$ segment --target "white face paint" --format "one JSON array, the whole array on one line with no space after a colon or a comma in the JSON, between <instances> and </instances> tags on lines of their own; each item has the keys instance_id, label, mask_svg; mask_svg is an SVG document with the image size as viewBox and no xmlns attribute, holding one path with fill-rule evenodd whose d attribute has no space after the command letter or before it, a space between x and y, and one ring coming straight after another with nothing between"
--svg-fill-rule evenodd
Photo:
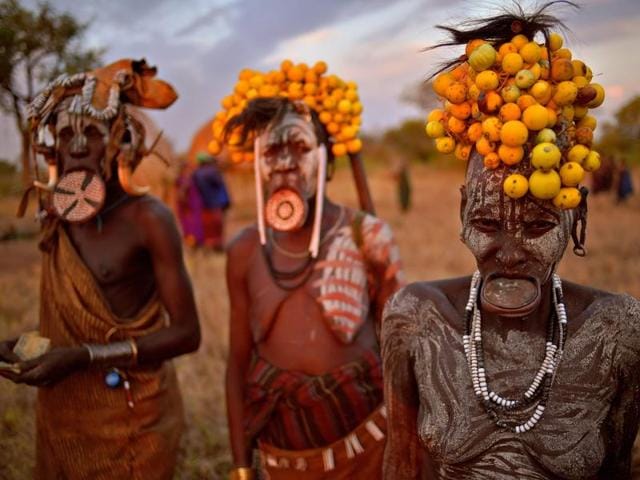
<instances>
[{"instance_id":1,"label":"white face paint","mask_svg":"<svg viewBox=\"0 0 640 480\"><path fill-rule=\"evenodd\" d=\"M470 160L465 187L466 201L462 215L462 239L474 256L481 274L485 282L488 278L529 279L541 286L547 282L561 259L569 241L574 212L558 209L549 201L541 201L529 195L519 199L513 199L504 194L502 186L505 178L513 172L505 168L490 170L483 167L482 157L474 152ZM525 290L530 294L530 287L521 289L515 288L514 295L522 295ZM505 304L510 302L517 303L517 299L505 300Z\"/></svg>"},{"instance_id":2,"label":"white face paint","mask_svg":"<svg viewBox=\"0 0 640 480\"><path fill-rule=\"evenodd\" d=\"M260 135L260 147L259 158L263 182L268 197L277 190L286 187L296 191L306 202L316 194L318 165L320 160L319 145L313 123L304 116L291 112L285 115L280 122L270 127Z\"/></svg>"}]
</instances>

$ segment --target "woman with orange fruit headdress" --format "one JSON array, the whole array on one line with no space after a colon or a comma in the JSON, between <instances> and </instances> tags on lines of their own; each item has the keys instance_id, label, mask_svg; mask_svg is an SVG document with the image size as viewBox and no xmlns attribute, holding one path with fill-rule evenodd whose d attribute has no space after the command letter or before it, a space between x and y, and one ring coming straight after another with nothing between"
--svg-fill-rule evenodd
<instances>
[{"instance_id":1,"label":"woman with orange fruit headdress","mask_svg":"<svg viewBox=\"0 0 640 480\"><path fill-rule=\"evenodd\" d=\"M224 113L218 116L213 126L216 138L210 147L214 154L225 144L236 161L254 161L258 224L242 231L228 248L227 279L230 302L230 348L226 384L230 440L235 468L231 471L231 479L254 478L251 450L257 447L262 470L272 479L316 478L355 479L380 478L386 426L377 332L384 302L403 283L398 251L388 225L372 215L330 202L325 193L325 184L331 174L334 157L357 153L362 146L358 137L360 105L355 84L326 73L323 61L310 68L284 61L280 70L266 74L246 70L241 73L233 94L223 100Z\"/></svg>"},{"instance_id":2,"label":"woman with orange fruit headdress","mask_svg":"<svg viewBox=\"0 0 640 480\"><path fill-rule=\"evenodd\" d=\"M471 277L410 284L387 303L382 326L382 342L386 404L389 412L389 430L383 478L398 480L424 478L550 478L629 478L632 445L638 428L640 393L640 302L627 295L617 295L561 280L555 271L571 238L577 255L585 255L586 189L580 186L585 172L598 168L598 154L591 149L594 121L587 111L603 102L604 90L591 82L592 71L562 46L562 38L549 30L562 24L547 12L552 2L527 15L522 10L468 23L467 30L441 26L453 36L448 45L466 44L466 54L448 66L434 80L435 91L445 99L445 109L432 112L426 127L441 152L453 152L468 164L461 202L462 239L475 257L478 269Z\"/></svg>"}]
</instances>

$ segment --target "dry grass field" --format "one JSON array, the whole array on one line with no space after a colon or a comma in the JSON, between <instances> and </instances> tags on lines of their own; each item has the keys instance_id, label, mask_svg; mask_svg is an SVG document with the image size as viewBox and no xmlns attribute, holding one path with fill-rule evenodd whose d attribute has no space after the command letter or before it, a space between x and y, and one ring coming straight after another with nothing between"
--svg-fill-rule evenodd
<instances>
[{"instance_id":1,"label":"dry grass field","mask_svg":"<svg viewBox=\"0 0 640 480\"><path fill-rule=\"evenodd\" d=\"M222 479L230 464L227 443L223 387L228 307L223 275L225 263L224 256L199 251L185 253L194 285L204 334L202 347L196 354L176 360L186 409L187 430L183 438L177 479ZM459 240L458 202L462 173L457 169L417 166L412 169L413 193L413 209L402 216L397 206L394 178L383 167L372 171L371 184L379 215L390 222L396 234L410 281L468 274L474 267L472 258ZM628 204L616 206L611 195L590 198L587 248L590 254L585 258L577 258L569 251L560 269L561 275L565 278L608 290L640 296L640 199L637 194ZM34 238L0 242L0 339L37 325L39 259ZM34 459L33 389L0 380L0 479L20 480L29 478ZM229 237L253 219L252 177L248 173L231 177L230 184L234 205L228 219ZM348 169L339 169L329 188L329 195L335 200L355 205L355 198ZM11 198L0 201L0 225L10 222L18 199ZM640 171L635 171L635 184L640 185ZM20 225L27 229L34 229L25 221Z\"/></svg>"}]
</instances>

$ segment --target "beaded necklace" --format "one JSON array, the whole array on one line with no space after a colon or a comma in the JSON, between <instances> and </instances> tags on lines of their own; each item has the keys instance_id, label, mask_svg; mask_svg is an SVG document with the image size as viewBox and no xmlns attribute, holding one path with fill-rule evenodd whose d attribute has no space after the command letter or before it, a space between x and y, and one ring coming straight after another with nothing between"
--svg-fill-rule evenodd
<instances>
[{"instance_id":1,"label":"beaded necklace","mask_svg":"<svg viewBox=\"0 0 640 480\"><path fill-rule=\"evenodd\" d=\"M532 429L542 417L564 348L566 337L567 316L562 294L562 284L558 275L552 274L552 294L555 311L550 317L548 323L544 359L530 386L518 400L504 397L489 388L487 381L482 344L481 314L477 304L478 291L481 281L480 273L476 270L472 277L469 296L465 309L465 331L463 337L464 352L471 375L474 392L483 405L489 417L500 427L510 430L515 433L523 433ZM505 415L516 411L533 408L533 412L525 422L503 418Z\"/></svg>"}]
</instances>

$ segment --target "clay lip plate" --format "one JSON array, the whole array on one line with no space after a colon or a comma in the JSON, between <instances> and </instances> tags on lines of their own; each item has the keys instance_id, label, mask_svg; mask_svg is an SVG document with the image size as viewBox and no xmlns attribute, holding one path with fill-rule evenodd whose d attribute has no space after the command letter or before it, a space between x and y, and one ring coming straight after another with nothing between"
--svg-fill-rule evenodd
<instances>
[{"instance_id":1,"label":"clay lip plate","mask_svg":"<svg viewBox=\"0 0 640 480\"><path fill-rule=\"evenodd\" d=\"M532 312L538 305L541 297L539 281L533 277L525 275L512 275L499 272L490 274L483 282L481 289L481 302L483 310L503 316L512 317L519 317L524 316Z\"/></svg>"}]
</instances>

